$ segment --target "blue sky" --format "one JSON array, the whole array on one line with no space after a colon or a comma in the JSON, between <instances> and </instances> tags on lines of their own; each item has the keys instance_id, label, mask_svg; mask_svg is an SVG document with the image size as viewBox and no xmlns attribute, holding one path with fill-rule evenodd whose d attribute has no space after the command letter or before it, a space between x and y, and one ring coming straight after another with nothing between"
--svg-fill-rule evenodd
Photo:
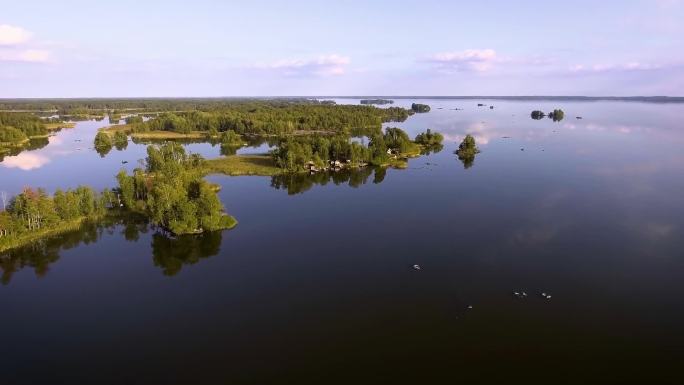
<instances>
[{"instance_id":1,"label":"blue sky","mask_svg":"<svg viewBox=\"0 0 684 385\"><path fill-rule=\"evenodd\" d=\"M115 2L0 0L0 97L213 96L350 95L684 95L684 3L679 0L569 1L287 1L119 1Z\"/></svg>"}]
</instances>

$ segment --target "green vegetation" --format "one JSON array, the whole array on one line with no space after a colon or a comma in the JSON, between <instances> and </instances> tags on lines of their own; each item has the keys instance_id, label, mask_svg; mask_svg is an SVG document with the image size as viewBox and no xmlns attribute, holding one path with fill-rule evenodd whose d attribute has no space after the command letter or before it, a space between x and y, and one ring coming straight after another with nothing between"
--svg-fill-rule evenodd
<instances>
[{"instance_id":1,"label":"green vegetation","mask_svg":"<svg viewBox=\"0 0 684 385\"><path fill-rule=\"evenodd\" d=\"M275 164L285 172L292 173L304 171L318 171L330 168L334 169L364 167L368 165L380 166L395 165L394 159L416 156L420 153L421 146L411 141L406 133L398 128L387 128L384 135L376 133L371 135L367 146L343 136L325 137L321 136L295 137L291 136L281 139L277 149L272 151Z\"/></svg>"},{"instance_id":2,"label":"green vegetation","mask_svg":"<svg viewBox=\"0 0 684 385\"><path fill-rule=\"evenodd\" d=\"M281 174L283 170L277 166L272 156L267 154L262 155L233 155L207 160L204 165L206 173L213 174L223 174L233 176L251 175L270 176Z\"/></svg>"},{"instance_id":3,"label":"green vegetation","mask_svg":"<svg viewBox=\"0 0 684 385\"><path fill-rule=\"evenodd\" d=\"M561 109L555 109L547 114L546 115L543 111L537 110L535 110L531 112L531 118L535 120L539 120L547 116L555 122L556 122L560 121L564 119L564 111Z\"/></svg>"},{"instance_id":4,"label":"green vegetation","mask_svg":"<svg viewBox=\"0 0 684 385\"><path fill-rule=\"evenodd\" d=\"M48 131L58 131L62 129L63 128L74 128L76 123L72 122L52 121L45 121L45 126Z\"/></svg>"},{"instance_id":5,"label":"green vegetation","mask_svg":"<svg viewBox=\"0 0 684 385\"><path fill-rule=\"evenodd\" d=\"M427 131L423 133L418 134L415 139L415 143L426 146L433 146L441 144L443 140L443 136L439 133L435 132L434 134L429 128Z\"/></svg>"},{"instance_id":6,"label":"green vegetation","mask_svg":"<svg viewBox=\"0 0 684 385\"><path fill-rule=\"evenodd\" d=\"M411 108L412 111L419 113L424 113L429 112L431 108L430 107L429 105L416 103L412 103Z\"/></svg>"},{"instance_id":7,"label":"green vegetation","mask_svg":"<svg viewBox=\"0 0 684 385\"><path fill-rule=\"evenodd\" d=\"M128 144L128 138L125 132L123 131L116 131L113 136L113 143L117 150L121 151L122 150L126 149Z\"/></svg>"},{"instance_id":8,"label":"green vegetation","mask_svg":"<svg viewBox=\"0 0 684 385\"><path fill-rule=\"evenodd\" d=\"M113 144L111 136L107 133L103 131L98 131L94 139L94 147L100 156L103 157L111 151Z\"/></svg>"},{"instance_id":9,"label":"green vegetation","mask_svg":"<svg viewBox=\"0 0 684 385\"><path fill-rule=\"evenodd\" d=\"M394 102L393 100L381 99L362 99L361 101L360 99L360 104L367 105L378 105L393 104Z\"/></svg>"},{"instance_id":10,"label":"green vegetation","mask_svg":"<svg viewBox=\"0 0 684 385\"><path fill-rule=\"evenodd\" d=\"M406 167L406 158L441 150L441 134L428 131L419 135L426 144L419 144L410 140L407 134L399 128L387 128L385 134L370 135L368 146L344 136L289 136L281 138L275 143L276 148L269 155L231 155L216 159L205 161L205 172L232 175L254 175L271 176L283 174L324 171L328 170L337 171L372 166L401 168Z\"/></svg>"},{"instance_id":11,"label":"green vegetation","mask_svg":"<svg viewBox=\"0 0 684 385\"><path fill-rule=\"evenodd\" d=\"M322 103L313 101L299 102L271 100L273 101L253 100L248 102L232 103L210 111L172 112L161 113L157 117L147 121L128 124L126 130L135 135L152 132L166 132L186 135L194 133L202 133L206 136L217 136L221 133L231 130L240 135L283 135L307 133L332 134L345 134L373 132L379 131L383 122L406 120L410 112L402 108L393 107L387 108L378 108L370 106L339 105Z\"/></svg>"},{"instance_id":12,"label":"green vegetation","mask_svg":"<svg viewBox=\"0 0 684 385\"><path fill-rule=\"evenodd\" d=\"M459 160L463 161L464 168L469 168L473 165L476 154L481 151L477 148L475 139L472 135L468 134L461 143L455 153L457 154Z\"/></svg>"},{"instance_id":13,"label":"green vegetation","mask_svg":"<svg viewBox=\"0 0 684 385\"><path fill-rule=\"evenodd\" d=\"M108 189L98 193L85 185L68 191L57 190L52 197L43 190L26 188L6 205L6 195L2 195L3 209L0 213L0 251L21 246L42 238L77 229L83 221L100 218L112 210L145 215L155 225L175 235L199 233L235 227L237 220L224 213L223 206L217 196L217 189L202 179L205 164L201 155L187 154L180 144L170 143L160 146L148 146L145 171L137 167L131 176L123 170L117 174L118 188L112 190Z\"/></svg>"},{"instance_id":14,"label":"green vegetation","mask_svg":"<svg viewBox=\"0 0 684 385\"><path fill-rule=\"evenodd\" d=\"M37 239L76 229L84 220L97 217L105 213L105 208L111 205L114 196L111 191L97 193L87 186L81 186L73 190L62 191L58 189L51 198L42 188L35 190L27 187L23 191L12 199L4 211L0 211L0 252L32 242Z\"/></svg>"},{"instance_id":15,"label":"green vegetation","mask_svg":"<svg viewBox=\"0 0 684 385\"><path fill-rule=\"evenodd\" d=\"M558 122L564 119L564 111L561 109L554 109L554 111L549 113L548 116L550 118L555 122Z\"/></svg>"},{"instance_id":16,"label":"green vegetation","mask_svg":"<svg viewBox=\"0 0 684 385\"><path fill-rule=\"evenodd\" d=\"M29 139L24 132L16 128L9 126L0 126L0 145L13 145L25 143Z\"/></svg>"},{"instance_id":17,"label":"green vegetation","mask_svg":"<svg viewBox=\"0 0 684 385\"><path fill-rule=\"evenodd\" d=\"M48 132L44 124L39 117L27 113L7 112L0 112L0 127L12 127L21 131L28 137L37 137L46 136Z\"/></svg>"},{"instance_id":18,"label":"green vegetation","mask_svg":"<svg viewBox=\"0 0 684 385\"><path fill-rule=\"evenodd\" d=\"M223 207L216 194L215 188L201 178L205 166L203 157L196 154L186 154L182 145L172 142L159 146L147 146L146 170L138 168L134 170L133 175L129 175L123 170L117 174L118 188L123 206L132 211L145 213L154 224L174 234L187 234L231 228L237 224L236 220L223 212Z\"/></svg>"},{"instance_id":19,"label":"green vegetation","mask_svg":"<svg viewBox=\"0 0 684 385\"><path fill-rule=\"evenodd\" d=\"M143 120L142 116L134 115L132 115L125 118L126 125L127 124L136 124L143 123Z\"/></svg>"},{"instance_id":20,"label":"green vegetation","mask_svg":"<svg viewBox=\"0 0 684 385\"><path fill-rule=\"evenodd\" d=\"M535 110L531 112L531 118L535 120L539 120L545 117L546 116L544 112L539 110Z\"/></svg>"},{"instance_id":21,"label":"green vegetation","mask_svg":"<svg viewBox=\"0 0 684 385\"><path fill-rule=\"evenodd\" d=\"M10 153L29 144L29 139L42 138L47 137L48 131L42 120L36 116L27 113L11 112L0 112L0 154Z\"/></svg>"}]
</instances>

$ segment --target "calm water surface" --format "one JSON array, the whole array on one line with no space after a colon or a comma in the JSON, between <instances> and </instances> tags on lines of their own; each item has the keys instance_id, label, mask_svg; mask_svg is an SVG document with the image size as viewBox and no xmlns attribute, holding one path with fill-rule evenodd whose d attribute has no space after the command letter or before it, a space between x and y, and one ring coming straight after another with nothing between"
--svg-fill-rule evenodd
<instances>
[{"instance_id":1,"label":"calm water surface","mask_svg":"<svg viewBox=\"0 0 684 385\"><path fill-rule=\"evenodd\" d=\"M446 135L443 151L410 161L408 170L373 170L313 178L208 177L223 186L220 195L229 212L241 221L235 230L170 240L157 235L145 222L112 221L2 256L0 355L2 384L138 383L143 384L399 383L680 384L684 362L684 132L681 122L684 105L613 102L518 102L462 100L398 100L396 106L425 101L434 109L396 124L413 135L429 127ZM0 189L15 193L23 186L74 187L82 182L100 188L114 185L114 175L121 166L132 169L145 154L145 146L132 143L123 151L112 150L104 159L90 148L97 128L107 123L87 122L53 136L47 146L0 161ZM474 134L482 151L467 169L452 152L466 133ZM530 120L530 110L563 108L564 121ZM187 147L210 158L219 155L219 146L192 144ZM515 298L513 291L527 291L526 299ZM264 152L265 146L240 151ZM496 108L477 107L478 101Z\"/></svg>"}]
</instances>

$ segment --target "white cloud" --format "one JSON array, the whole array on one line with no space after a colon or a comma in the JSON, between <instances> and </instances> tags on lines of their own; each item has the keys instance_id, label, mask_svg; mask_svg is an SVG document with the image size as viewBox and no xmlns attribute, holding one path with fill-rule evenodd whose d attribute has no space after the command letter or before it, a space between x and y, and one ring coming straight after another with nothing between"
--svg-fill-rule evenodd
<instances>
[{"instance_id":1,"label":"white cloud","mask_svg":"<svg viewBox=\"0 0 684 385\"><path fill-rule=\"evenodd\" d=\"M581 64L571 66L569 71L576 73L598 73L616 71L637 71L654 70L662 68L662 66L655 64L651 64L636 62L627 62L629 63L615 64L597 64L589 66Z\"/></svg>"},{"instance_id":2,"label":"white cloud","mask_svg":"<svg viewBox=\"0 0 684 385\"><path fill-rule=\"evenodd\" d=\"M17 168L26 171L34 169L39 168L50 162L50 159L44 156L39 154L29 153L22 153L15 156L7 156L4 160L0 165L7 168Z\"/></svg>"},{"instance_id":3,"label":"white cloud","mask_svg":"<svg viewBox=\"0 0 684 385\"><path fill-rule=\"evenodd\" d=\"M253 66L253 68L275 70L281 72L287 75L301 76L306 75L327 76L340 75L345 74L347 67L351 62L349 57L334 54L330 55L322 55L315 58L297 59L285 59L265 64L261 63Z\"/></svg>"},{"instance_id":4,"label":"white cloud","mask_svg":"<svg viewBox=\"0 0 684 385\"><path fill-rule=\"evenodd\" d=\"M44 63L49 61L50 57L50 52L46 50L34 49L27 49L23 50L0 50L0 61L13 61L17 62L40 63Z\"/></svg>"},{"instance_id":5,"label":"white cloud","mask_svg":"<svg viewBox=\"0 0 684 385\"><path fill-rule=\"evenodd\" d=\"M46 50L42 49L33 48L31 42L31 34L22 28L4 24L0 26L0 61L36 63L43 63L49 61L50 57L50 52Z\"/></svg>"},{"instance_id":6,"label":"white cloud","mask_svg":"<svg viewBox=\"0 0 684 385\"><path fill-rule=\"evenodd\" d=\"M484 72L490 70L499 59L496 52L492 49L470 49L462 51L437 53L429 58L428 62L435 64L439 68L447 72L471 71L480 72Z\"/></svg>"},{"instance_id":7,"label":"white cloud","mask_svg":"<svg viewBox=\"0 0 684 385\"><path fill-rule=\"evenodd\" d=\"M30 39L31 35L29 32L19 27L3 24L0 27L0 45L17 45L22 44L26 42Z\"/></svg>"}]
</instances>

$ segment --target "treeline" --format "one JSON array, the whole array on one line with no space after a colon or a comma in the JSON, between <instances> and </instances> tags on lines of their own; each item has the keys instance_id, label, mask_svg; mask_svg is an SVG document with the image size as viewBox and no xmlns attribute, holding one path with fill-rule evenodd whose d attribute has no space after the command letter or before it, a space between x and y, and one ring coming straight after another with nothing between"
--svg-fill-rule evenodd
<instances>
[{"instance_id":1,"label":"treeline","mask_svg":"<svg viewBox=\"0 0 684 385\"><path fill-rule=\"evenodd\" d=\"M8 112L0 112L0 143L13 144L25 142L32 137L46 136L48 132L42 120L36 116L28 113Z\"/></svg>"},{"instance_id":2,"label":"treeline","mask_svg":"<svg viewBox=\"0 0 684 385\"><path fill-rule=\"evenodd\" d=\"M425 113L430 111L431 109L429 105L425 104L416 103L412 103L411 108L412 111L419 113Z\"/></svg>"},{"instance_id":3,"label":"treeline","mask_svg":"<svg viewBox=\"0 0 684 385\"><path fill-rule=\"evenodd\" d=\"M174 112L164 113L148 121L129 124L132 132L167 131L186 134L194 131L207 132L213 135L230 130L239 134L262 135L283 135L297 132L342 133L367 132L381 129L382 122L403 121L411 114L407 109L395 107L384 109L368 106L342 105L315 103L293 103L253 102L240 104L213 111Z\"/></svg>"},{"instance_id":4,"label":"treeline","mask_svg":"<svg viewBox=\"0 0 684 385\"><path fill-rule=\"evenodd\" d=\"M76 99L0 99L0 110L21 111L30 111L73 116L101 115L105 113L124 114L133 112L137 113L148 112L205 111L217 111L236 108L252 108L264 105L283 106L296 104L327 105L336 104L331 100L320 100L301 98L278 98L270 99L248 98L131 98L99 99L78 98Z\"/></svg>"},{"instance_id":5,"label":"treeline","mask_svg":"<svg viewBox=\"0 0 684 385\"><path fill-rule=\"evenodd\" d=\"M323 136L289 136L282 139L272 154L276 165L287 172L298 172L308 170L318 171L329 168L350 167L356 167L370 165L380 166L387 165L392 157L420 154L421 144L426 145L438 144L442 138L440 134L429 131L418 135L413 142L404 131L398 128L387 128L383 134L377 133L370 135L368 145L363 144L344 136L327 137Z\"/></svg>"},{"instance_id":6,"label":"treeline","mask_svg":"<svg viewBox=\"0 0 684 385\"><path fill-rule=\"evenodd\" d=\"M20 241L48 235L55 231L77 227L81 220L104 214L107 207L112 207L115 201L115 193L111 190L105 190L99 193L86 186L80 186L73 190L57 190L54 195L50 196L42 189L34 189L27 187L19 194L12 198L5 210L0 211L0 250L11 247Z\"/></svg>"},{"instance_id":7,"label":"treeline","mask_svg":"<svg viewBox=\"0 0 684 385\"><path fill-rule=\"evenodd\" d=\"M360 99L360 104L374 105L378 105L393 104L394 102L393 100L383 99L362 99L361 101Z\"/></svg>"}]
</instances>

